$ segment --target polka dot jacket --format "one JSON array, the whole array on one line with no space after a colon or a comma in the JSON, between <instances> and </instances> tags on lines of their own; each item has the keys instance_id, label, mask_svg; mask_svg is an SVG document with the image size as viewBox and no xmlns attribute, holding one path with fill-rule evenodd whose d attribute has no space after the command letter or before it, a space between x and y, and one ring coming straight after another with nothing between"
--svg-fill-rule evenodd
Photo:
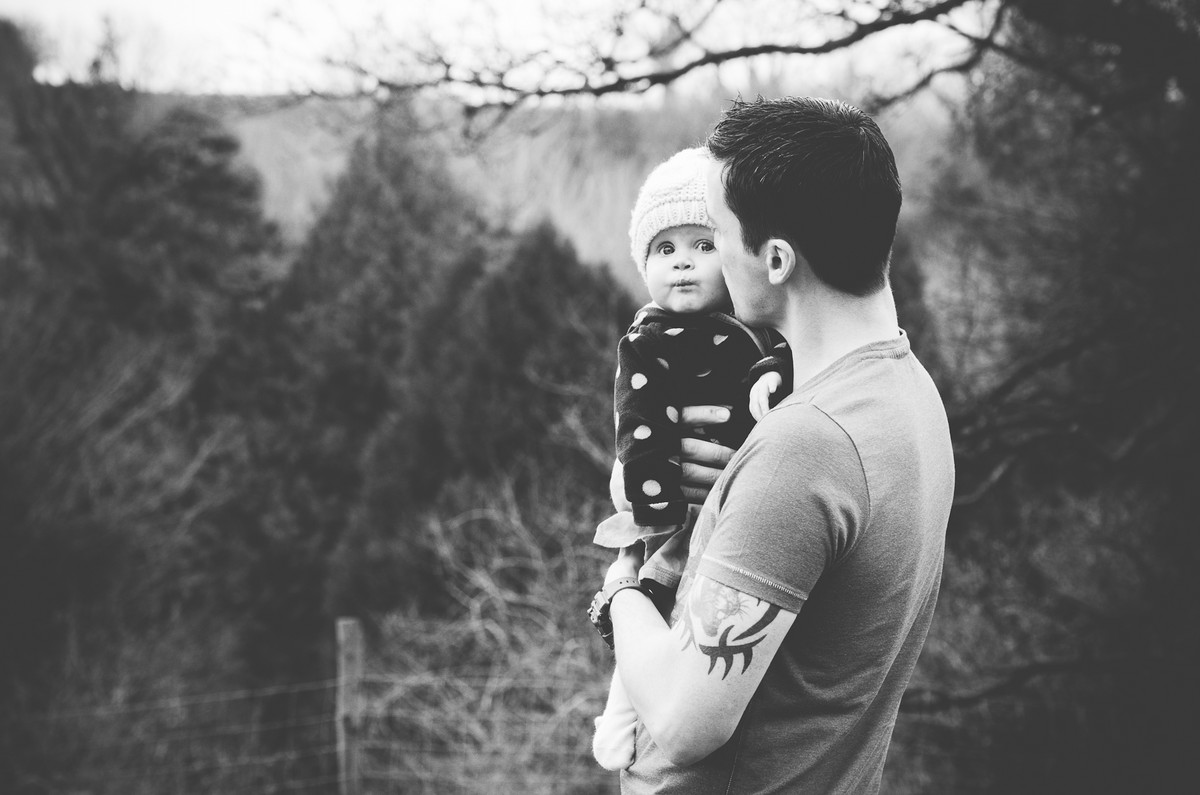
<instances>
[{"instance_id":1,"label":"polka dot jacket","mask_svg":"<svg viewBox=\"0 0 1200 795\"><path fill-rule=\"evenodd\" d=\"M630 328L618 345L614 397L617 455L623 466L625 494L631 505L636 525L661 527L683 523L688 505L681 492L680 441L684 433L735 448L741 445L755 423L748 409L748 392L755 380L769 369L781 371L784 386L772 397L772 405L791 391L791 352L777 332L750 328L727 313L673 314L650 303L639 311ZM732 416L727 423L685 430L678 424L680 408L687 405L732 405Z\"/></svg>"}]
</instances>

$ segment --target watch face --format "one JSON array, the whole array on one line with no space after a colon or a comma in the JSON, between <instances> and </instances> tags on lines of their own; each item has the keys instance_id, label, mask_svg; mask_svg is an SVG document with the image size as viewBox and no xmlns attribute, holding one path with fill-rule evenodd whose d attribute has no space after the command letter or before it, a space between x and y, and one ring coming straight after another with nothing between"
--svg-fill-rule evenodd
<instances>
[{"instance_id":1,"label":"watch face","mask_svg":"<svg viewBox=\"0 0 1200 795\"><path fill-rule=\"evenodd\" d=\"M613 643L613 630L608 612L608 603L602 590L596 593L588 609L588 616L590 623L594 626L604 642L612 649Z\"/></svg>"},{"instance_id":2,"label":"watch face","mask_svg":"<svg viewBox=\"0 0 1200 795\"><path fill-rule=\"evenodd\" d=\"M593 625L598 627L602 619L603 592L599 591L594 596L588 608L588 618Z\"/></svg>"}]
</instances>

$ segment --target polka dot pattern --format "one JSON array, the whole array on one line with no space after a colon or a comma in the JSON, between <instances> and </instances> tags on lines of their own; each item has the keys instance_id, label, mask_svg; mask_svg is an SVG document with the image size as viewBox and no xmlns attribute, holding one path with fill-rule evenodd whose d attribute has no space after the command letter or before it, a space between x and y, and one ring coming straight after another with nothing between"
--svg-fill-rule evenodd
<instances>
[{"instance_id":1,"label":"polka dot pattern","mask_svg":"<svg viewBox=\"0 0 1200 795\"><path fill-rule=\"evenodd\" d=\"M625 466L625 487L639 525L665 525L681 521L675 516L686 502L678 487L681 467L678 444L681 409L666 402L684 400L673 396L678 392L685 396L695 389L705 396L720 396L715 402L729 403L743 386L739 380L744 358L746 370L771 350L751 345L728 319L675 318L652 306L639 311L633 325L620 343L614 394L618 458ZM687 428L686 434L699 438L726 437L723 428Z\"/></svg>"}]
</instances>

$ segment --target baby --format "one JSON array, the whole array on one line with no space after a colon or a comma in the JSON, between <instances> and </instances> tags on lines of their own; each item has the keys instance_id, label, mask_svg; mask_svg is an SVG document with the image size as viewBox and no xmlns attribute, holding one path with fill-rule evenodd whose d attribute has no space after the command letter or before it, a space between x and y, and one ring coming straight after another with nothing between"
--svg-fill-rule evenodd
<instances>
[{"instance_id":1,"label":"baby","mask_svg":"<svg viewBox=\"0 0 1200 795\"><path fill-rule=\"evenodd\" d=\"M690 505L681 492L680 438L686 433L733 448L740 447L756 421L791 388L791 353L777 333L750 328L733 317L731 301L722 273L705 204L707 149L695 148L681 151L653 169L643 186L633 208L630 228L631 252L653 300L638 312L627 334L619 342L614 394L617 456L612 495L619 512L596 528L595 543L616 550L642 541L647 561L639 573L641 585L665 617L670 611L686 558L689 534L698 506ZM598 762L608 770L621 770L633 762L633 730L637 717L615 673L604 714L597 718L592 750ZM730 421L706 428L687 429L679 424L681 407L691 405L729 405Z\"/></svg>"}]
</instances>

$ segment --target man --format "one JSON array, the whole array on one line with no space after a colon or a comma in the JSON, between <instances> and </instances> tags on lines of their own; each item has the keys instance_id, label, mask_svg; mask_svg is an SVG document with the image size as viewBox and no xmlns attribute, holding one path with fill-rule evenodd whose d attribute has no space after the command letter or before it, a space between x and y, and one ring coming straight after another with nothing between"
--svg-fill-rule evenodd
<instances>
[{"instance_id":1,"label":"man","mask_svg":"<svg viewBox=\"0 0 1200 795\"><path fill-rule=\"evenodd\" d=\"M707 142L712 155L707 199L723 270L738 317L749 324L775 328L794 351L794 392L763 418L716 483L697 522L669 627L637 586L638 548L624 550L605 578L619 674L640 717L634 764L621 776L623 793L877 792L898 706L926 637L936 601L953 486L953 461L945 412L935 387L899 329L886 274L902 195L892 152L873 119L843 103L809 97L734 103Z\"/></svg>"}]
</instances>

